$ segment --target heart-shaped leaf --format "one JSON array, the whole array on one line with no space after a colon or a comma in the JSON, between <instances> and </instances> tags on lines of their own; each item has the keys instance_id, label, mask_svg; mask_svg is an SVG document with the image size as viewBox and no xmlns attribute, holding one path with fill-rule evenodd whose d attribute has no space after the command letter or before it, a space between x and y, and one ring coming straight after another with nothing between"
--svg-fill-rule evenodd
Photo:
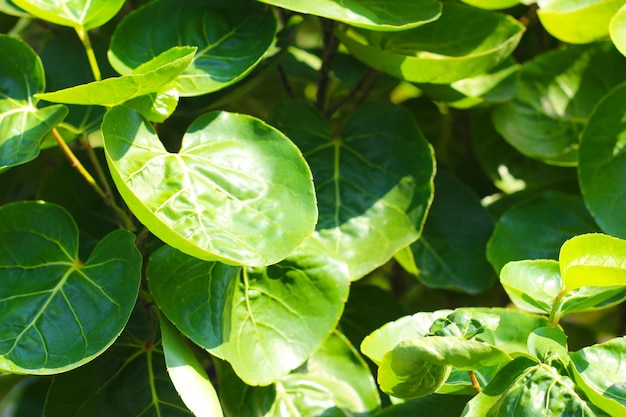
<instances>
[{"instance_id":1,"label":"heart-shaped leaf","mask_svg":"<svg viewBox=\"0 0 626 417\"><path fill-rule=\"evenodd\" d=\"M599 225L604 231L617 237L626 238L626 191L624 179L626 175L626 140L624 124L622 119L626 106L626 85L621 85L613 90L598 103L591 116L582 134L580 141L579 160L579 178L581 190L586 204L592 214Z\"/></svg>"},{"instance_id":2,"label":"heart-shaped leaf","mask_svg":"<svg viewBox=\"0 0 626 417\"><path fill-rule=\"evenodd\" d=\"M37 98L52 102L71 104L98 105L110 107L121 104L131 99L162 90L183 73L192 61L196 51L195 47L173 47L135 69L132 74L72 87L49 93L37 94Z\"/></svg>"},{"instance_id":3,"label":"heart-shaped leaf","mask_svg":"<svg viewBox=\"0 0 626 417\"><path fill-rule=\"evenodd\" d=\"M0 34L0 169L25 163L35 158L39 155L41 141L54 127L64 119L67 114L66 106L57 105L39 109L36 106L38 100L32 96L37 93L43 92L45 88L45 79L42 64L37 54L24 42L11 36Z\"/></svg>"},{"instance_id":4,"label":"heart-shaped leaf","mask_svg":"<svg viewBox=\"0 0 626 417\"><path fill-rule=\"evenodd\" d=\"M36 374L50 374L66 371L82 365L99 355L115 340L126 324L137 297L140 278L141 257L134 245L135 236L126 231L118 230L109 234L98 244L85 263L78 259L78 230L71 216L59 206L36 202L11 203L0 208L0 317L0 371Z\"/></svg>"},{"instance_id":5,"label":"heart-shaped leaf","mask_svg":"<svg viewBox=\"0 0 626 417\"><path fill-rule=\"evenodd\" d=\"M55 377L47 396L44 415L50 417L143 417L147 416L190 417L195 416L185 406L174 387L167 372L165 359L158 330L151 326L159 326L155 321L151 322L143 310L136 309L128 325L116 343L99 358L88 364L73 371ZM199 413L196 417L205 417Z\"/></svg>"},{"instance_id":6,"label":"heart-shaped leaf","mask_svg":"<svg viewBox=\"0 0 626 417\"><path fill-rule=\"evenodd\" d=\"M609 32L609 24L612 18L624 3L624 0L583 0L579 1L561 0L539 0L537 15L544 28L553 36L567 43L590 43L601 39L607 36Z\"/></svg>"},{"instance_id":7,"label":"heart-shaped leaf","mask_svg":"<svg viewBox=\"0 0 626 417\"><path fill-rule=\"evenodd\" d=\"M69 1L47 0L13 0L14 3L29 13L36 17L57 24L77 28L92 29L103 25L116 15L124 4L125 0L73 0Z\"/></svg>"},{"instance_id":8,"label":"heart-shaped leaf","mask_svg":"<svg viewBox=\"0 0 626 417\"><path fill-rule=\"evenodd\" d=\"M389 104L374 103L361 106L346 123L339 137L334 137L327 122L319 112L303 102L290 102L278 106L272 121L295 142L302 151L313 172L319 209L319 219L313 238L335 257L344 261L350 270L350 279L356 280L386 262L399 250L416 240L420 235L425 217L432 200L434 165L432 149L408 112L400 107Z\"/></svg>"},{"instance_id":9,"label":"heart-shaped leaf","mask_svg":"<svg viewBox=\"0 0 626 417\"><path fill-rule=\"evenodd\" d=\"M514 147L523 154L550 164L572 166L577 164L577 150L580 134L596 103L614 87L626 79L626 74L619 69L626 64L626 58L616 51L611 42L600 42L589 46L575 46L544 53L525 63L519 73L517 94L513 101L496 107L493 116L493 123L500 134Z\"/></svg>"},{"instance_id":10,"label":"heart-shaped leaf","mask_svg":"<svg viewBox=\"0 0 626 417\"><path fill-rule=\"evenodd\" d=\"M170 153L164 148L152 126L137 113L127 107L115 107L105 115L102 130L105 142L105 151L113 178L124 199L138 219L163 241L193 256L207 260L218 260L231 264L255 266L273 264L282 260L313 232L317 216L314 191L310 171L298 149L281 133L253 117L222 112L204 114L190 126L178 153Z\"/></svg>"},{"instance_id":11,"label":"heart-shaped leaf","mask_svg":"<svg viewBox=\"0 0 626 417\"><path fill-rule=\"evenodd\" d=\"M441 13L441 5L439 1L433 0L400 0L392 2L385 0L349 0L345 1L329 0L320 0L313 2L305 0L261 0L262 2L301 13L311 14L346 23L353 26L376 30L388 31L403 30L423 25L437 19Z\"/></svg>"},{"instance_id":12,"label":"heart-shaped leaf","mask_svg":"<svg viewBox=\"0 0 626 417\"><path fill-rule=\"evenodd\" d=\"M261 60L272 44L276 30L276 21L271 10L258 2L247 0L231 0L227 2L215 0L206 0L201 2L190 0L158 0L149 3L125 17L117 27L111 41L109 53L109 59L113 67L121 74L126 75L131 73L138 67L173 46L196 46L198 51L192 63L174 85L182 97L202 95L219 90L237 82L250 72Z\"/></svg>"},{"instance_id":13,"label":"heart-shaped leaf","mask_svg":"<svg viewBox=\"0 0 626 417\"><path fill-rule=\"evenodd\" d=\"M352 29L336 33L352 55L369 66L401 79L413 82L446 84L483 73L510 55L517 45L524 31L524 27L511 17L452 2L444 2L441 17L435 21L417 28L398 32L383 32Z\"/></svg>"},{"instance_id":14,"label":"heart-shaped leaf","mask_svg":"<svg viewBox=\"0 0 626 417\"><path fill-rule=\"evenodd\" d=\"M249 385L266 385L276 381L298 366L318 348L336 325L347 296L348 282L345 267L327 256L310 252L295 254L278 264L264 268L243 268L202 261L166 246L153 254L149 261L147 273L154 300L172 323L194 342L214 355L229 361L237 374Z\"/></svg>"}]
</instances>

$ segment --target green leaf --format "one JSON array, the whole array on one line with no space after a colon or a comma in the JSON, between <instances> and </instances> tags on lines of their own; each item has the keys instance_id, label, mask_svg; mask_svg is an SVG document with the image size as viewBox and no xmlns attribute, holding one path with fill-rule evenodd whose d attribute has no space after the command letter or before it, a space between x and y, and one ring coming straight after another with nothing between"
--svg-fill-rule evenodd
<instances>
[{"instance_id":1,"label":"green leaf","mask_svg":"<svg viewBox=\"0 0 626 417\"><path fill-rule=\"evenodd\" d=\"M543 363L550 364L555 361L559 361L565 364L569 362L567 347L567 337L561 328L553 326L539 327L529 335L528 342L528 348L529 352Z\"/></svg>"},{"instance_id":2,"label":"green leaf","mask_svg":"<svg viewBox=\"0 0 626 417\"><path fill-rule=\"evenodd\" d=\"M552 307L558 295L562 288L562 282L558 262L553 260L525 260L523 261L515 261L507 263L502 270L500 276L501 283L513 303L520 309L531 312L548 314L552 311Z\"/></svg>"},{"instance_id":3,"label":"green leaf","mask_svg":"<svg viewBox=\"0 0 626 417\"><path fill-rule=\"evenodd\" d=\"M382 390L391 395L401 398L413 398L432 394L444 384L450 373L452 367L461 370L473 370L486 366L494 365L512 360L508 354L498 348L485 343L452 336L430 336L413 338L401 342L389 352L384 355L378 371L378 381Z\"/></svg>"},{"instance_id":4,"label":"green leaf","mask_svg":"<svg viewBox=\"0 0 626 417\"><path fill-rule=\"evenodd\" d=\"M609 27L610 37L612 41L618 50L624 55L626 55L626 5L623 5L612 18Z\"/></svg>"},{"instance_id":5,"label":"green leaf","mask_svg":"<svg viewBox=\"0 0 626 417\"><path fill-rule=\"evenodd\" d=\"M375 414L375 417L399 417L414 416L445 417L456 416L460 415L465 405L471 398L461 395L442 395L435 394L411 400L385 408Z\"/></svg>"},{"instance_id":6,"label":"green leaf","mask_svg":"<svg viewBox=\"0 0 626 417\"><path fill-rule=\"evenodd\" d=\"M521 0L460 0L465 3L477 7L487 9L504 9L512 7L519 4Z\"/></svg>"},{"instance_id":7,"label":"green leaf","mask_svg":"<svg viewBox=\"0 0 626 417\"><path fill-rule=\"evenodd\" d=\"M608 413L613 416L623 415L626 411L626 362L623 358L626 354L626 337L620 337L608 341L604 343L586 347L576 352L570 353L572 364L571 371L574 379L593 403Z\"/></svg>"},{"instance_id":8,"label":"green leaf","mask_svg":"<svg viewBox=\"0 0 626 417\"><path fill-rule=\"evenodd\" d=\"M4 205L0 209L0 314L4 318L0 324L0 369L4 371L35 374L49 374L63 372L84 364L102 353L115 340L126 324L137 297L140 278L141 257L134 245L135 236L126 231L118 230L106 236L96 247L85 263L78 259L78 230L71 216L59 206L38 202L21 202Z\"/></svg>"},{"instance_id":9,"label":"green leaf","mask_svg":"<svg viewBox=\"0 0 626 417\"><path fill-rule=\"evenodd\" d=\"M216 356L229 361L241 379L251 385L266 385L276 381L298 366L318 348L337 323L347 296L348 283L345 268L339 263L324 255L311 252L297 253L280 263L266 268L244 268L201 261L166 246L154 253L150 259L147 272L151 291L156 302L168 318L190 339Z\"/></svg>"},{"instance_id":10,"label":"green leaf","mask_svg":"<svg viewBox=\"0 0 626 417\"><path fill-rule=\"evenodd\" d=\"M468 403L461 417L499 417L522 416L538 416L555 417L560 416L603 417L607 415L588 402L576 392L573 381L568 377L559 374L555 368L544 364L537 364L525 357L519 357L501 369L488 386Z\"/></svg>"},{"instance_id":11,"label":"green leaf","mask_svg":"<svg viewBox=\"0 0 626 417\"><path fill-rule=\"evenodd\" d=\"M48 0L12 0L15 4L34 16L41 19L60 25L76 28L92 29L103 25L115 16L124 4L124 0L72 0L68 1Z\"/></svg>"},{"instance_id":12,"label":"green leaf","mask_svg":"<svg viewBox=\"0 0 626 417\"><path fill-rule=\"evenodd\" d=\"M12 0L0 0L0 12L10 16L21 17L30 17L30 15L20 8L16 6Z\"/></svg>"},{"instance_id":13,"label":"green leaf","mask_svg":"<svg viewBox=\"0 0 626 417\"><path fill-rule=\"evenodd\" d=\"M600 234L587 234L572 238L563 244L559 257L560 270L566 288L570 290L586 286L606 287L615 286L626 286L626 240L619 239L611 236Z\"/></svg>"},{"instance_id":14,"label":"green leaf","mask_svg":"<svg viewBox=\"0 0 626 417\"><path fill-rule=\"evenodd\" d=\"M577 165L577 152L579 136L597 101L612 88L626 79L626 74L619 69L626 64L626 60L613 46L610 42L599 42L588 46L574 46L544 53L525 63L519 73L518 92L513 101L496 107L493 114L493 122L499 133L514 147L523 154L550 164L572 166Z\"/></svg>"},{"instance_id":15,"label":"green leaf","mask_svg":"<svg viewBox=\"0 0 626 417\"><path fill-rule=\"evenodd\" d=\"M606 37L609 32L609 24L611 19L624 3L624 0L584 0L580 1L560 0L538 0L539 9L537 15L545 30L558 39L570 43L590 43Z\"/></svg>"},{"instance_id":16,"label":"green leaf","mask_svg":"<svg viewBox=\"0 0 626 417\"><path fill-rule=\"evenodd\" d=\"M47 101L71 104L99 105L110 107L121 104L127 101L140 96L161 91L184 72L191 62L196 51L195 47L173 47L135 69L132 74L76 86L53 92L37 94L36 97Z\"/></svg>"},{"instance_id":17,"label":"green leaf","mask_svg":"<svg viewBox=\"0 0 626 417\"><path fill-rule=\"evenodd\" d=\"M417 278L428 287L451 289L475 294L483 291L492 285L494 280L493 270L485 257L486 246L493 229L493 223L487 211L481 204L474 192L446 171L439 171L435 179L435 196L421 236L418 241L410 246L411 254L404 262L400 261L407 270L417 272Z\"/></svg>"},{"instance_id":18,"label":"green leaf","mask_svg":"<svg viewBox=\"0 0 626 417\"><path fill-rule=\"evenodd\" d=\"M383 0L349 0L345 1L329 0L320 0L313 2L305 0L261 0L262 2L301 13L311 14L346 23L353 26L360 27L372 30L391 31L404 30L420 26L435 20L441 15L441 2L433 0L401 0L390 2Z\"/></svg>"},{"instance_id":19,"label":"green leaf","mask_svg":"<svg viewBox=\"0 0 626 417\"><path fill-rule=\"evenodd\" d=\"M524 32L524 27L511 17L455 3L444 2L441 17L435 21L417 28L398 32L378 32L355 29L337 32L338 37L354 57L371 67L401 79L412 82L445 84L484 73L512 53Z\"/></svg>"},{"instance_id":20,"label":"green leaf","mask_svg":"<svg viewBox=\"0 0 626 417\"><path fill-rule=\"evenodd\" d=\"M319 209L319 220L312 238L335 257L344 261L350 270L350 280L356 280L386 262L399 250L416 240L420 235L425 217L432 200L434 165L432 149L407 111L391 104L371 103L358 108L346 123L338 137L334 137L327 122L319 112L303 102L286 102L278 107L271 121L295 142L302 151L313 172Z\"/></svg>"},{"instance_id":21,"label":"green leaf","mask_svg":"<svg viewBox=\"0 0 626 417\"><path fill-rule=\"evenodd\" d=\"M552 191L547 191L515 205L501 216L487 245L487 257L496 270L500 270L507 262L528 259L558 259L559 250L566 240L580 234L599 231L593 219L587 210L580 196L568 195Z\"/></svg>"},{"instance_id":22,"label":"green leaf","mask_svg":"<svg viewBox=\"0 0 626 417\"><path fill-rule=\"evenodd\" d=\"M586 204L600 226L605 232L626 239L626 192L624 186L624 179L626 175L626 137L622 119L626 106L626 85L621 85L610 92L596 106L581 136L579 156L579 178L581 190Z\"/></svg>"},{"instance_id":23,"label":"green leaf","mask_svg":"<svg viewBox=\"0 0 626 417\"><path fill-rule=\"evenodd\" d=\"M45 80L42 63L37 54L24 42L16 38L0 34L0 169L25 163L31 161L39 155L41 141L54 127L64 119L67 114L67 107L58 105L40 109L36 107L37 101L32 95L45 90Z\"/></svg>"},{"instance_id":24,"label":"green leaf","mask_svg":"<svg viewBox=\"0 0 626 417\"><path fill-rule=\"evenodd\" d=\"M454 312L444 318L440 318L434 321L429 330L429 335L442 336L454 336L469 340L474 339L477 335L489 330L494 331L499 327L500 317L496 315L478 311L474 311L470 309L461 309Z\"/></svg>"},{"instance_id":25,"label":"green leaf","mask_svg":"<svg viewBox=\"0 0 626 417\"><path fill-rule=\"evenodd\" d=\"M219 399L211 382L202 366L187 344L185 339L165 317L160 316L160 327L162 336L163 350L168 373L173 384L186 406L193 412L196 417L222 417L223 415Z\"/></svg>"},{"instance_id":26,"label":"green leaf","mask_svg":"<svg viewBox=\"0 0 626 417\"><path fill-rule=\"evenodd\" d=\"M137 218L158 237L170 245L191 255L206 260L219 260L226 263L254 266L273 264L285 258L313 232L317 215L314 190L309 169L300 152L283 134L253 117L223 112L214 112L203 115L192 123L184 137L179 153L170 153L165 149L151 125L136 112L126 107L115 107L105 115L102 130L104 136L107 161L118 189Z\"/></svg>"},{"instance_id":27,"label":"green leaf","mask_svg":"<svg viewBox=\"0 0 626 417\"><path fill-rule=\"evenodd\" d=\"M124 106L129 107L137 111L147 120L153 122L161 123L171 116L178 104L179 98L178 90L173 88L163 91L155 92L137 97L123 103Z\"/></svg>"},{"instance_id":28,"label":"green leaf","mask_svg":"<svg viewBox=\"0 0 626 417\"><path fill-rule=\"evenodd\" d=\"M44 415L48 417L140 417L149 416L190 417L195 415L186 408L174 387L167 373L165 360L157 330L151 327L144 312L138 309L134 313L128 326L114 345L99 358L90 363L71 372L55 376L47 398ZM158 326L157 322L151 325Z\"/></svg>"},{"instance_id":29,"label":"green leaf","mask_svg":"<svg viewBox=\"0 0 626 417\"><path fill-rule=\"evenodd\" d=\"M125 17L116 28L110 44L109 59L113 67L121 74L129 74L142 64L170 48L176 46L196 46L198 51L192 63L174 85L182 97L202 95L219 90L237 82L250 72L261 60L272 44L276 30L276 22L272 11L264 5L248 0L232 0L227 2L216 0L209 0L200 2L189 0L157 0L147 4Z\"/></svg>"}]
</instances>

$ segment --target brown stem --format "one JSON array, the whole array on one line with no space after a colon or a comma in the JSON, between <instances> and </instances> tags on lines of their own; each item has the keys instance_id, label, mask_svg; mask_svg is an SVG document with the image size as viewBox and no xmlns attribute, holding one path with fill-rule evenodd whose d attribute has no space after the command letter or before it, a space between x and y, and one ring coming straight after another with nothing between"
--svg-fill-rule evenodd
<instances>
[{"instance_id":1,"label":"brown stem","mask_svg":"<svg viewBox=\"0 0 626 417\"><path fill-rule=\"evenodd\" d=\"M345 97L344 97L326 111L325 114L329 119L344 105L351 100L356 96L372 73L374 71L370 68L367 68L363 75L353 87Z\"/></svg>"},{"instance_id":2,"label":"brown stem","mask_svg":"<svg viewBox=\"0 0 626 417\"><path fill-rule=\"evenodd\" d=\"M326 99L330 77L330 71L332 66L332 62L339 46L339 40L334 34L334 30L337 24L336 22L323 20L322 23L324 27L324 50L322 60L322 62L318 76L316 99L316 107L323 112L326 104Z\"/></svg>"},{"instance_id":3,"label":"brown stem","mask_svg":"<svg viewBox=\"0 0 626 417\"><path fill-rule=\"evenodd\" d=\"M280 79L283 86L287 94L290 99L294 99L295 95L291 86L284 68L280 63L277 67Z\"/></svg>"},{"instance_id":4,"label":"brown stem","mask_svg":"<svg viewBox=\"0 0 626 417\"><path fill-rule=\"evenodd\" d=\"M478 393L482 392L482 389L473 371L468 371L468 372L472 385L472 386L476 391Z\"/></svg>"}]
</instances>

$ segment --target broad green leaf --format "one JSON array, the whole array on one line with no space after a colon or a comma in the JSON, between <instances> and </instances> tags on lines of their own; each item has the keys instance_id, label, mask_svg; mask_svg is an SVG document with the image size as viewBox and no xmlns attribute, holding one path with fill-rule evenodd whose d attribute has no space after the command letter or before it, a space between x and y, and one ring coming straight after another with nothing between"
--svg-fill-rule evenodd
<instances>
[{"instance_id":1,"label":"broad green leaf","mask_svg":"<svg viewBox=\"0 0 626 417\"><path fill-rule=\"evenodd\" d=\"M454 336L469 340L474 339L477 335L489 330L494 331L499 327L500 317L495 315L479 311L474 311L470 309L457 310L446 317L435 320L429 331L429 335L442 336Z\"/></svg>"},{"instance_id":2,"label":"broad green leaf","mask_svg":"<svg viewBox=\"0 0 626 417\"><path fill-rule=\"evenodd\" d=\"M337 323L347 296L348 283L344 266L323 254L311 252L296 253L281 263L264 268L243 268L202 261L165 246L151 256L147 272L151 291L157 304L173 324L194 342L216 356L229 361L241 379L251 385L266 385L276 381L298 366L318 348Z\"/></svg>"},{"instance_id":3,"label":"broad green leaf","mask_svg":"<svg viewBox=\"0 0 626 417\"><path fill-rule=\"evenodd\" d=\"M187 130L179 153L170 153L165 149L151 125L136 112L126 107L115 107L105 115L102 128L107 159L115 182L124 199L138 219L155 235L170 245L191 255L206 260L219 260L229 264L256 266L273 264L285 258L313 232L317 215L311 173L299 150L283 134L253 117L223 112L208 113L197 119Z\"/></svg>"},{"instance_id":4,"label":"broad green leaf","mask_svg":"<svg viewBox=\"0 0 626 417\"><path fill-rule=\"evenodd\" d=\"M557 361L567 364L569 360L567 349L567 336L561 328L553 326L539 327L531 333L528 339L528 349L530 353L542 362L548 364Z\"/></svg>"},{"instance_id":5,"label":"broad green leaf","mask_svg":"<svg viewBox=\"0 0 626 417\"><path fill-rule=\"evenodd\" d=\"M487 9L504 9L512 7L516 5L520 4L521 0L460 0L465 3L477 7Z\"/></svg>"},{"instance_id":6,"label":"broad green leaf","mask_svg":"<svg viewBox=\"0 0 626 417\"><path fill-rule=\"evenodd\" d=\"M129 107L139 112L148 121L161 123L171 116L178 104L179 98L178 90L174 88L168 89L164 91L159 91L137 97L123 103L124 106Z\"/></svg>"},{"instance_id":7,"label":"broad green leaf","mask_svg":"<svg viewBox=\"0 0 626 417\"><path fill-rule=\"evenodd\" d=\"M486 366L495 365L511 360L508 354L497 348L485 343L452 336L430 336L413 338L401 342L389 352L384 355L378 371L378 381L382 390L391 395L401 398L414 398L432 394L446 382L452 367L461 370L473 370Z\"/></svg>"},{"instance_id":8,"label":"broad green leaf","mask_svg":"<svg viewBox=\"0 0 626 417\"><path fill-rule=\"evenodd\" d=\"M191 47L173 47L135 69L131 74L80 85L49 93L37 94L36 97L47 101L71 104L99 105L110 107L118 105L137 97L162 91L173 81L182 74L192 61L197 48Z\"/></svg>"},{"instance_id":9,"label":"broad green leaf","mask_svg":"<svg viewBox=\"0 0 626 417\"><path fill-rule=\"evenodd\" d=\"M428 287L451 289L471 293L479 293L491 286L495 280L493 270L485 257L486 246L493 229L492 220L474 192L446 171L439 171L435 179L435 196L421 236L418 241L410 245L411 255L406 258L397 258L408 271L416 271L417 278Z\"/></svg>"},{"instance_id":10,"label":"broad green leaf","mask_svg":"<svg viewBox=\"0 0 626 417\"><path fill-rule=\"evenodd\" d=\"M173 384L187 408L193 412L196 417L223 417L219 399L211 382L202 366L189 347L185 339L178 331L165 317L160 316L160 325L164 355L168 373Z\"/></svg>"},{"instance_id":11,"label":"broad green leaf","mask_svg":"<svg viewBox=\"0 0 626 417\"><path fill-rule=\"evenodd\" d=\"M36 106L38 100L32 96L37 93L45 90L45 78L42 63L34 50L24 42L16 38L0 34L0 169L25 163L30 161L39 155L41 141L54 127L64 119L67 114L67 107L58 105L39 109Z\"/></svg>"},{"instance_id":12,"label":"broad green leaf","mask_svg":"<svg viewBox=\"0 0 626 417\"><path fill-rule=\"evenodd\" d=\"M611 19L624 3L624 0L583 0L579 1L565 0L538 0L539 7L537 14L542 25L549 33L560 40L570 43L590 43L606 37L609 32L609 24Z\"/></svg>"},{"instance_id":13,"label":"broad green leaf","mask_svg":"<svg viewBox=\"0 0 626 417\"><path fill-rule=\"evenodd\" d=\"M442 395L435 394L411 400L398 404L387 407L376 413L374 417L397 417L418 416L441 417L459 416L465 405L471 398L463 395Z\"/></svg>"},{"instance_id":14,"label":"broad green leaf","mask_svg":"<svg viewBox=\"0 0 626 417\"><path fill-rule=\"evenodd\" d=\"M597 101L615 86L626 80L626 74L619 69L626 64L626 59L613 46L610 42L600 42L587 46L574 46L544 53L525 63L519 73L518 90L514 100L496 107L493 114L493 123L500 134L514 147L523 154L550 164L572 166L578 164L577 152L579 136Z\"/></svg>"},{"instance_id":15,"label":"broad green leaf","mask_svg":"<svg viewBox=\"0 0 626 417\"><path fill-rule=\"evenodd\" d=\"M581 190L586 204L596 221L605 232L626 239L626 130L623 125L623 115L626 110L626 85L621 85L613 90L600 101L594 110L581 136L579 155L579 178Z\"/></svg>"},{"instance_id":16,"label":"broad green leaf","mask_svg":"<svg viewBox=\"0 0 626 417\"><path fill-rule=\"evenodd\" d=\"M166 365L158 330L151 327L144 312L137 308L131 321L116 343L102 356L90 363L71 372L55 376L47 398L44 415L48 417L159 417L190 417L195 415L186 408L174 387L167 373ZM157 323L151 324L158 327Z\"/></svg>"},{"instance_id":17,"label":"broad green leaf","mask_svg":"<svg viewBox=\"0 0 626 417\"><path fill-rule=\"evenodd\" d=\"M520 309L531 312L548 314L550 313L558 295L562 288L562 281L559 268L559 263L554 260L525 260L523 261L513 261L506 264L503 268L500 275L501 283L512 302Z\"/></svg>"},{"instance_id":18,"label":"broad green leaf","mask_svg":"<svg viewBox=\"0 0 626 417\"><path fill-rule=\"evenodd\" d=\"M52 374L66 371L84 364L99 355L112 344L126 324L137 297L140 278L141 257L134 245L135 236L126 231L118 230L106 236L96 247L85 263L78 258L78 230L71 216L60 206L38 202L21 202L0 206L0 315L3 319L0 323L0 369L9 372L36 374Z\"/></svg>"},{"instance_id":19,"label":"broad green leaf","mask_svg":"<svg viewBox=\"0 0 626 417\"><path fill-rule=\"evenodd\" d=\"M192 63L175 83L181 97L202 95L219 90L237 82L250 72L261 60L272 44L276 30L276 22L272 11L267 7L257 2L249 0L233 0L229 1L209 0L200 2L191 0L157 0L147 4L125 17L117 27L111 40L109 59L113 67L121 74L126 75L132 73L138 66L174 46L196 46L198 51Z\"/></svg>"},{"instance_id":20,"label":"broad green leaf","mask_svg":"<svg viewBox=\"0 0 626 417\"><path fill-rule=\"evenodd\" d=\"M36 17L57 24L77 28L92 29L103 25L115 16L124 4L125 0L65 0L61 1L57 0L13 0L14 3L29 13Z\"/></svg>"},{"instance_id":21,"label":"broad green leaf","mask_svg":"<svg viewBox=\"0 0 626 417\"><path fill-rule=\"evenodd\" d=\"M623 5L612 18L609 27L610 38L618 50L624 55L626 55L626 5Z\"/></svg>"},{"instance_id":22,"label":"broad green leaf","mask_svg":"<svg viewBox=\"0 0 626 417\"><path fill-rule=\"evenodd\" d=\"M572 238L563 244L559 257L559 261L561 273L565 287L570 290L586 286L606 287L615 286L626 287L626 240L619 239L611 236L600 234L587 234Z\"/></svg>"},{"instance_id":23,"label":"broad green leaf","mask_svg":"<svg viewBox=\"0 0 626 417\"><path fill-rule=\"evenodd\" d=\"M417 28L398 32L383 32L352 29L337 32L338 37L346 47L355 57L369 66L398 78L411 82L445 84L484 73L512 53L524 32L524 27L511 17L451 2L444 3L441 17L435 21Z\"/></svg>"},{"instance_id":24,"label":"broad green leaf","mask_svg":"<svg viewBox=\"0 0 626 417\"><path fill-rule=\"evenodd\" d=\"M369 103L357 109L343 127L342 132L335 137L321 114L303 102L285 102L275 111L272 121L295 142L302 151L313 173L319 210L319 220L312 238L335 257L344 261L350 270L350 280L356 280L386 262L399 250L416 240L420 235L425 217L432 200L434 165L432 150L408 112L400 107L385 103Z\"/></svg>"},{"instance_id":25,"label":"broad green leaf","mask_svg":"<svg viewBox=\"0 0 626 417\"><path fill-rule=\"evenodd\" d=\"M562 244L568 239L580 234L598 231L598 227L586 209L582 199L578 196L564 194L552 191L548 191L517 204L503 214L497 222L493 233L487 245L487 257L496 270L500 270L509 261L540 259L557 259Z\"/></svg>"},{"instance_id":26,"label":"broad green leaf","mask_svg":"<svg viewBox=\"0 0 626 417\"><path fill-rule=\"evenodd\" d=\"M604 343L586 347L576 352L569 353L573 364L571 369L574 379L593 403L614 417L626 413L626 362L623 358L626 354L626 338L620 337L608 341Z\"/></svg>"},{"instance_id":27,"label":"broad green leaf","mask_svg":"<svg viewBox=\"0 0 626 417\"><path fill-rule=\"evenodd\" d=\"M391 2L384 0L320 0L313 2L305 0L259 0L265 3L301 13L311 14L346 23L353 26L374 30L389 31L404 30L423 25L437 19L441 13L441 3L434 0L398 0Z\"/></svg>"}]
</instances>

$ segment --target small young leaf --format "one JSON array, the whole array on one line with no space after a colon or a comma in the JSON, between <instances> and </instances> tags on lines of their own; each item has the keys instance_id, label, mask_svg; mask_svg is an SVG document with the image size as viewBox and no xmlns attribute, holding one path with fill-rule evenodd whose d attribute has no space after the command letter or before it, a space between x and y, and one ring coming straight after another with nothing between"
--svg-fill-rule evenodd
<instances>
[{"instance_id":1,"label":"small young leaf","mask_svg":"<svg viewBox=\"0 0 626 417\"><path fill-rule=\"evenodd\" d=\"M569 353L573 364L571 370L574 379L593 403L604 410L612 416L626 415L626 362L624 358L626 350L626 337L620 337L608 341L604 343L586 347L576 352Z\"/></svg>"},{"instance_id":2,"label":"small young leaf","mask_svg":"<svg viewBox=\"0 0 626 417\"><path fill-rule=\"evenodd\" d=\"M429 329L429 334L437 336L454 336L461 337L468 340L474 339L477 335L489 330L494 331L498 328L500 320L499 316L483 312L466 309L462 309L456 311L444 318L437 319Z\"/></svg>"},{"instance_id":3,"label":"small young leaf","mask_svg":"<svg viewBox=\"0 0 626 417\"><path fill-rule=\"evenodd\" d=\"M137 111L147 120L153 122L161 123L171 116L178 104L179 98L178 90L174 88L168 89L165 87L166 91L159 91L137 97L123 103L124 106L129 107Z\"/></svg>"},{"instance_id":4,"label":"small young leaf","mask_svg":"<svg viewBox=\"0 0 626 417\"><path fill-rule=\"evenodd\" d=\"M585 235L577 236L565 242L561 249L559 260L560 267L565 287L571 290L586 286L606 287L617 286L626 286L626 241L611 236L600 234L587 234Z\"/></svg>"},{"instance_id":5,"label":"small young leaf","mask_svg":"<svg viewBox=\"0 0 626 417\"><path fill-rule=\"evenodd\" d=\"M481 74L494 66L512 53L522 36L525 27L511 17L452 2L444 2L441 17L435 21L417 28L398 32L378 32L356 29L336 32L339 38L354 57L374 68L401 79L412 82L445 84Z\"/></svg>"},{"instance_id":6,"label":"small young leaf","mask_svg":"<svg viewBox=\"0 0 626 417\"><path fill-rule=\"evenodd\" d=\"M544 363L550 364L555 361L559 361L565 365L569 362L567 347L567 337L561 328L553 326L542 327L535 330L529 335L528 342L528 347L529 353Z\"/></svg>"},{"instance_id":7,"label":"small young leaf","mask_svg":"<svg viewBox=\"0 0 626 417\"><path fill-rule=\"evenodd\" d=\"M140 279L141 257L134 245L135 236L127 231L116 230L100 241L85 263L78 259L78 230L71 216L60 206L38 202L21 202L0 206L0 311L2 318L0 322L0 371L36 374L52 374L69 370L84 364L99 355L112 344L126 324L137 297Z\"/></svg>"},{"instance_id":8,"label":"small young leaf","mask_svg":"<svg viewBox=\"0 0 626 417\"><path fill-rule=\"evenodd\" d=\"M314 191L310 171L299 150L281 133L253 117L223 112L214 112L203 115L190 126L178 153L170 153L165 149L151 125L136 112L126 107L115 107L106 114L102 125L107 160L117 187L134 214L160 239L184 252L205 260L219 260L229 264L256 266L273 264L285 258L313 232L317 216Z\"/></svg>"},{"instance_id":9,"label":"small young leaf","mask_svg":"<svg viewBox=\"0 0 626 417\"><path fill-rule=\"evenodd\" d=\"M263 2L297 12L321 16L330 19L346 23L353 26L374 30L389 31L404 30L423 25L437 19L441 13L441 5L439 1L433 0L402 0L391 2L384 0L350 0L339 2L332 0L318 0L314 2L306 0L260 0Z\"/></svg>"},{"instance_id":10,"label":"small young leaf","mask_svg":"<svg viewBox=\"0 0 626 417\"><path fill-rule=\"evenodd\" d=\"M116 15L124 4L124 0L75 0L69 1L47 0L13 0L15 4L36 17L57 24L77 28L92 29L103 25Z\"/></svg>"},{"instance_id":11,"label":"small young leaf","mask_svg":"<svg viewBox=\"0 0 626 417\"><path fill-rule=\"evenodd\" d=\"M528 260L524 261L516 261L507 263L502 270L500 276L501 283L512 301L518 308L531 312L549 314L556 299L563 286L558 262L553 260Z\"/></svg>"},{"instance_id":12,"label":"small young leaf","mask_svg":"<svg viewBox=\"0 0 626 417\"><path fill-rule=\"evenodd\" d=\"M512 7L520 3L522 0L461 0L463 2L476 7L487 9L504 9Z\"/></svg>"}]
</instances>

